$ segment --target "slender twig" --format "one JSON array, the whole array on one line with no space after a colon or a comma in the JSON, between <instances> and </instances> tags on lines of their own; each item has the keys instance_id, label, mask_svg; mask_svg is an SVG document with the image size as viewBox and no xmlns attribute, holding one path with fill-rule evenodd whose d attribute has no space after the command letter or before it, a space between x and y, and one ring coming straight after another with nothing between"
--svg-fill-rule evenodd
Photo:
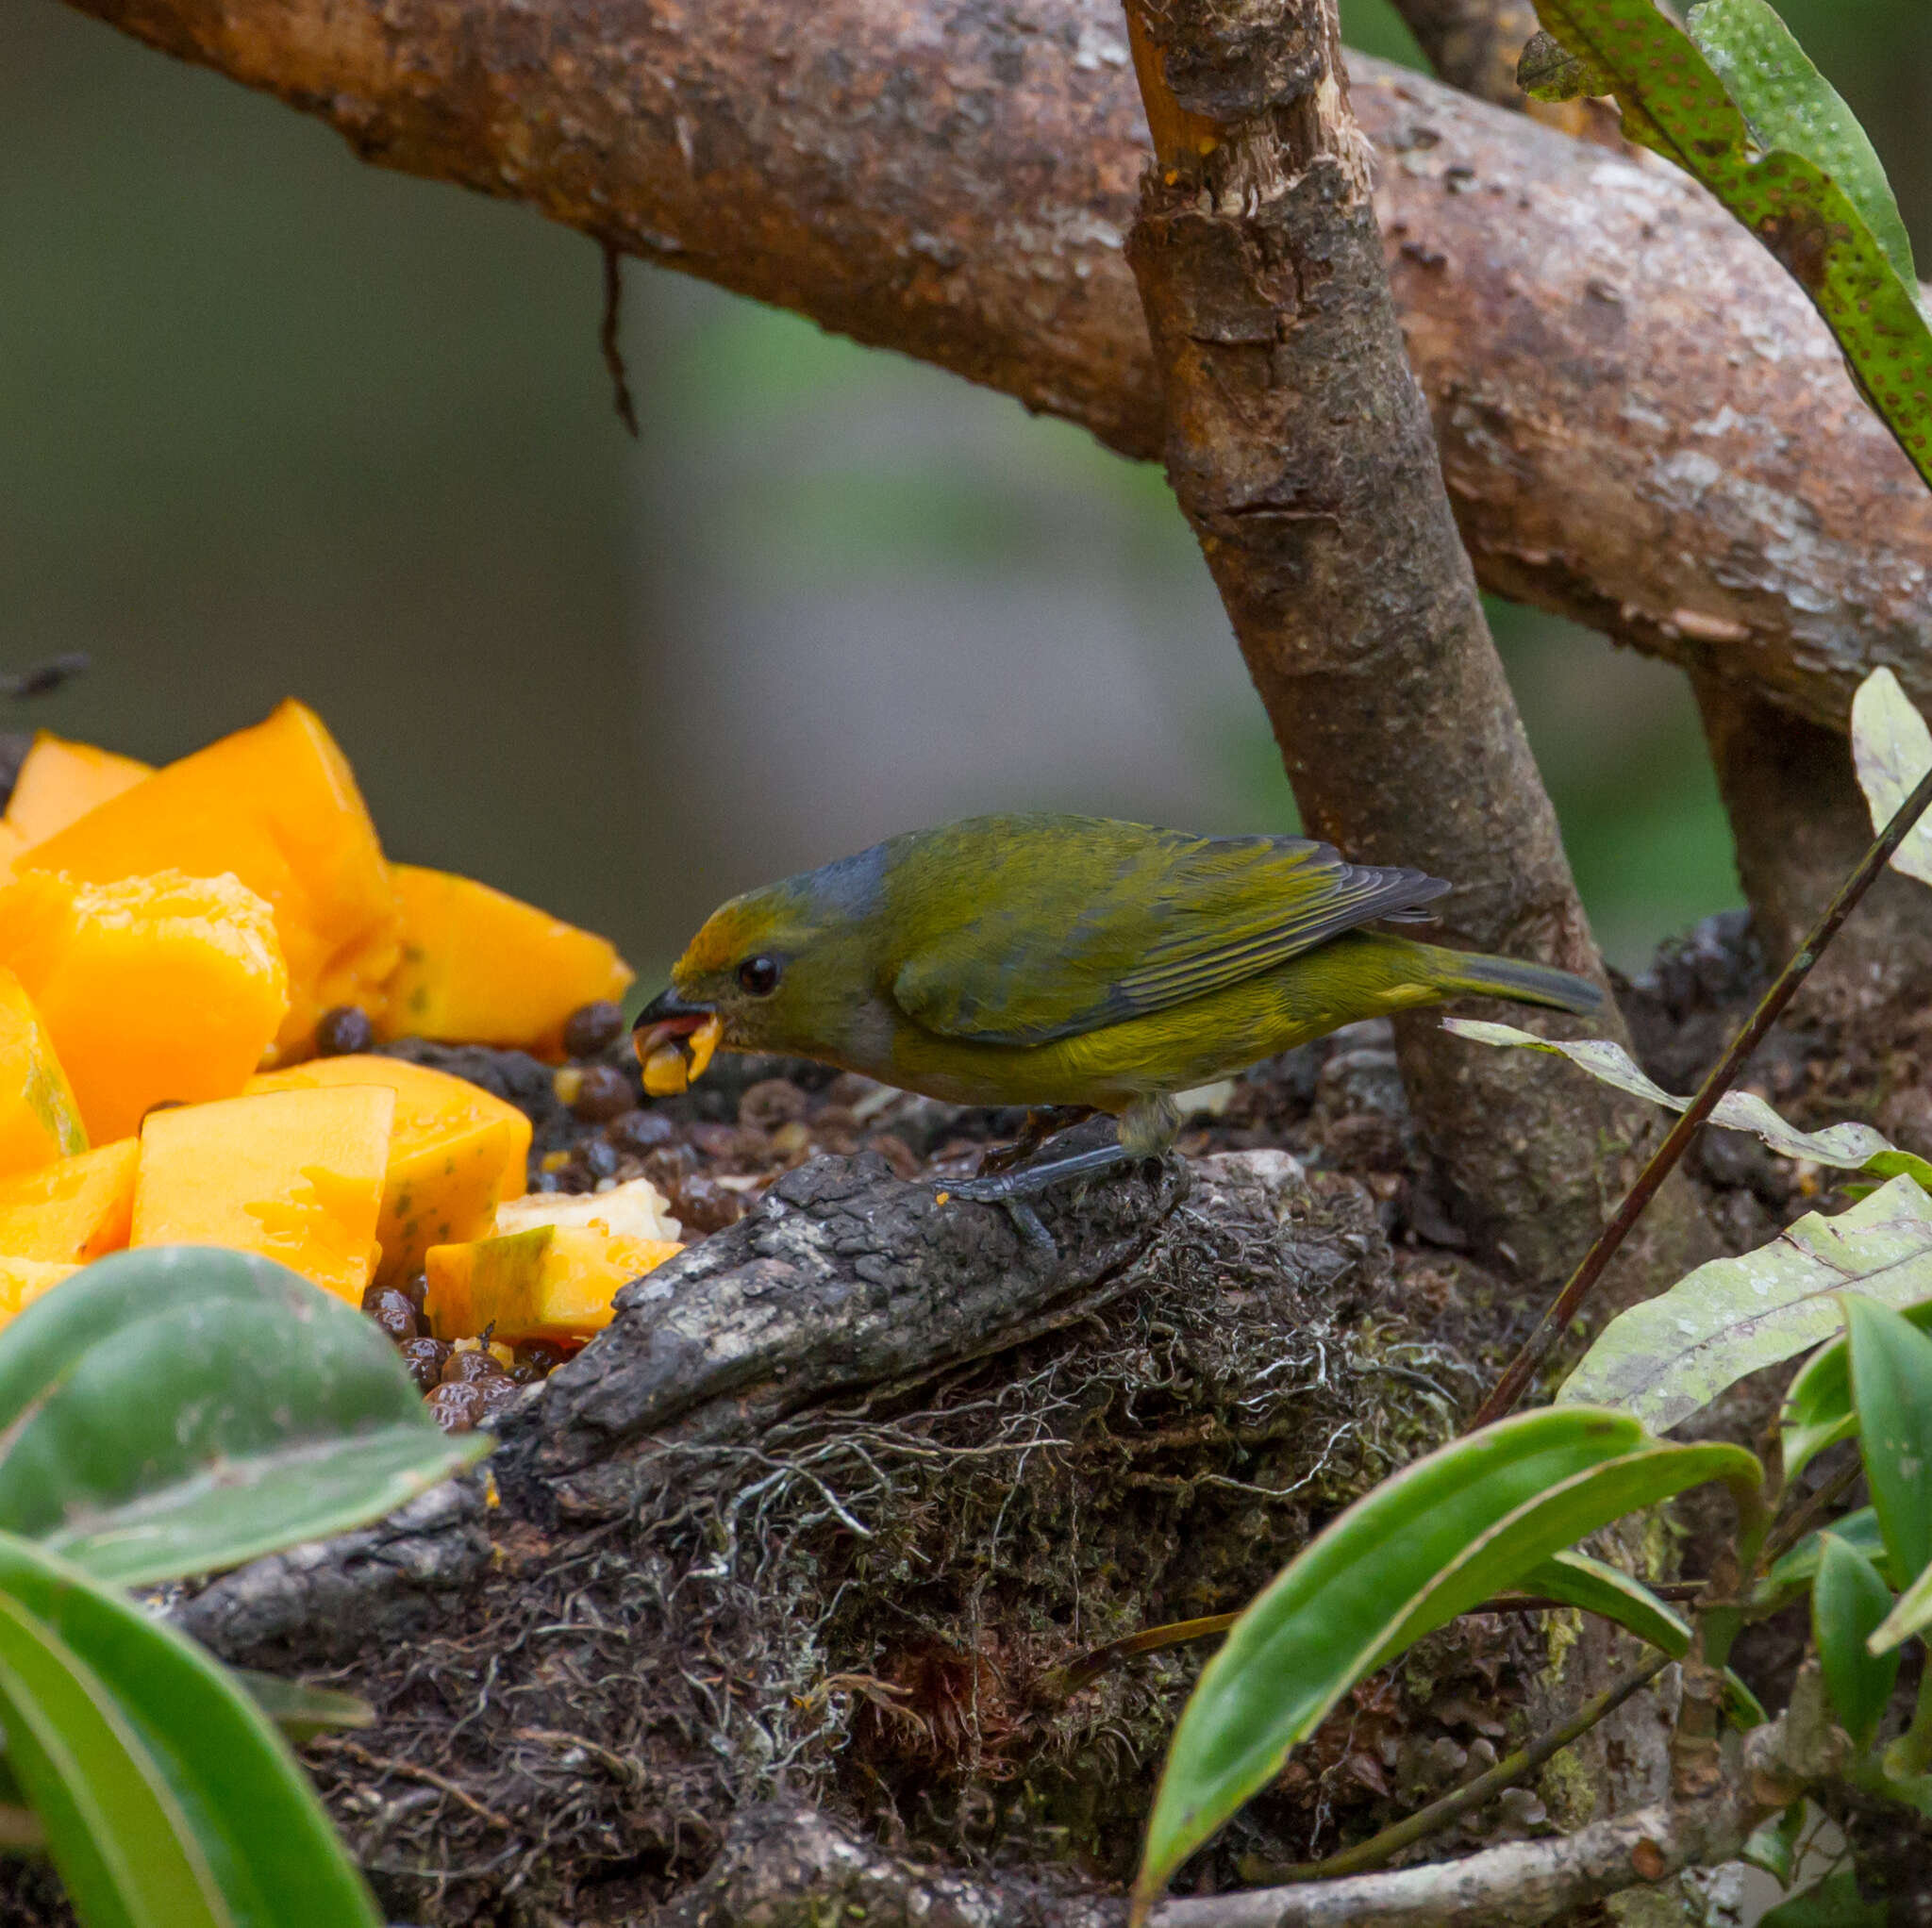
<instances>
[{"instance_id":1,"label":"slender twig","mask_svg":"<svg viewBox=\"0 0 1932 1928\"><path fill-rule=\"evenodd\" d=\"M1240 1616L1235 1612L1147 1628L1095 1648L1080 1655L1060 1672L1058 1687L1066 1694L1077 1691L1122 1661L1144 1654L1225 1633ZM1572 1609L1577 1604L1549 1596L1504 1593L1465 1610L1465 1615L1520 1613ZM1705 1593L1707 1583L1700 1579L1673 1582L1646 1583L1651 1593L1665 1601L1689 1602Z\"/></svg>"},{"instance_id":2,"label":"slender twig","mask_svg":"<svg viewBox=\"0 0 1932 1928\"><path fill-rule=\"evenodd\" d=\"M1932 771L1927 772L1850 874L1645 1166L1618 1210L1594 1241L1562 1290L1482 1404L1468 1429L1474 1431L1509 1414L1600 1279L1609 1262L1758 1043L1788 1005L1853 909L1932 801Z\"/></svg>"},{"instance_id":3,"label":"slender twig","mask_svg":"<svg viewBox=\"0 0 1932 1928\"><path fill-rule=\"evenodd\" d=\"M599 335L600 350L612 384L614 410L633 439L640 438L640 426L628 383L620 334L623 287L621 252L614 242L606 239L602 244L603 276L603 309Z\"/></svg>"},{"instance_id":4,"label":"slender twig","mask_svg":"<svg viewBox=\"0 0 1932 1928\"><path fill-rule=\"evenodd\" d=\"M1244 1881L1274 1884L1300 1883L1341 1877L1377 1868L1407 1847L1441 1830L1535 1770L1609 1715L1673 1663L1672 1655L1657 1651L1623 1679L1583 1704L1571 1718L1557 1727L1501 1759L1476 1778L1361 1843L1314 1863L1285 1867L1243 1860L1241 1870Z\"/></svg>"},{"instance_id":5,"label":"slender twig","mask_svg":"<svg viewBox=\"0 0 1932 1928\"><path fill-rule=\"evenodd\" d=\"M1841 1498L1863 1472L1862 1460L1854 1460L1805 1501L1767 1537L1757 1563L1760 1569L1767 1567L1800 1539Z\"/></svg>"}]
</instances>

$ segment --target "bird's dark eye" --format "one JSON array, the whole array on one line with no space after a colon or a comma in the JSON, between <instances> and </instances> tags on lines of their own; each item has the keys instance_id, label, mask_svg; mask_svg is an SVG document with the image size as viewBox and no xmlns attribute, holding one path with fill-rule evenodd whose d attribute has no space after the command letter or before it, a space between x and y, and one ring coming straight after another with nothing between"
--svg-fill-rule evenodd
<instances>
[{"instance_id":1,"label":"bird's dark eye","mask_svg":"<svg viewBox=\"0 0 1932 1928\"><path fill-rule=\"evenodd\" d=\"M737 977L741 988L750 995L761 997L769 995L777 988L781 973L781 967L777 959L760 954L745 960L738 967Z\"/></svg>"}]
</instances>

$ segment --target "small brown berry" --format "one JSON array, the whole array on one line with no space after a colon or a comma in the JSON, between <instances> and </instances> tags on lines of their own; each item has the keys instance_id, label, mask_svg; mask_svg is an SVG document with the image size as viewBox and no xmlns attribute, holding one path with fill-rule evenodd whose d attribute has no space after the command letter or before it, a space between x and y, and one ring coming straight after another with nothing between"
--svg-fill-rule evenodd
<instances>
[{"instance_id":1,"label":"small brown berry","mask_svg":"<svg viewBox=\"0 0 1932 1928\"><path fill-rule=\"evenodd\" d=\"M492 1379L476 1382L469 1388L478 1393L481 1403L481 1417L487 1417L503 1411L517 1403L522 1390L522 1385L508 1375Z\"/></svg>"},{"instance_id":2,"label":"small brown berry","mask_svg":"<svg viewBox=\"0 0 1932 1928\"><path fill-rule=\"evenodd\" d=\"M629 1080L612 1066L592 1064L582 1068L575 1092L567 1102L576 1118L588 1122L601 1122L612 1120L632 1108L635 1103L635 1090Z\"/></svg>"},{"instance_id":3,"label":"small brown berry","mask_svg":"<svg viewBox=\"0 0 1932 1928\"><path fill-rule=\"evenodd\" d=\"M483 1415L484 1404L481 1392L475 1385L443 1383L429 1392L426 1403L433 1417L443 1431L453 1433L472 1430Z\"/></svg>"},{"instance_id":4,"label":"small brown berry","mask_svg":"<svg viewBox=\"0 0 1932 1928\"><path fill-rule=\"evenodd\" d=\"M487 1349L479 1347L472 1350L454 1352L443 1368L443 1381L444 1385L477 1383L487 1379L506 1376L502 1365Z\"/></svg>"},{"instance_id":5,"label":"small brown berry","mask_svg":"<svg viewBox=\"0 0 1932 1928\"><path fill-rule=\"evenodd\" d=\"M621 1153L641 1155L669 1141L674 1133L670 1121L655 1111L639 1108L627 1110L606 1125L605 1138Z\"/></svg>"},{"instance_id":6,"label":"small brown berry","mask_svg":"<svg viewBox=\"0 0 1932 1928\"><path fill-rule=\"evenodd\" d=\"M396 1280L394 1288L402 1292L410 1302L421 1319L425 1306L427 1285L426 1272L421 1270Z\"/></svg>"},{"instance_id":7,"label":"small brown berry","mask_svg":"<svg viewBox=\"0 0 1932 1928\"><path fill-rule=\"evenodd\" d=\"M362 1295L361 1309L397 1344L421 1336L418 1309L406 1293L391 1286L370 1286Z\"/></svg>"},{"instance_id":8,"label":"small brown berry","mask_svg":"<svg viewBox=\"0 0 1932 1928\"><path fill-rule=\"evenodd\" d=\"M563 1043L568 1055L580 1058L597 1056L615 1043L624 1031L623 1015L618 1004L599 999L580 1006L566 1020L563 1031Z\"/></svg>"},{"instance_id":9,"label":"small brown berry","mask_svg":"<svg viewBox=\"0 0 1932 1928\"><path fill-rule=\"evenodd\" d=\"M316 1025L315 1047L319 1055L330 1056L358 1054L369 1051L375 1042L373 1023L365 1012L354 1006L335 1006L324 1013Z\"/></svg>"},{"instance_id":10,"label":"small brown berry","mask_svg":"<svg viewBox=\"0 0 1932 1928\"><path fill-rule=\"evenodd\" d=\"M544 1339L525 1340L517 1348L519 1366L530 1369L533 1377L543 1377L559 1366L568 1355L565 1348Z\"/></svg>"},{"instance_id":11,"label":"small brown berry","mask_svg":"<svg viewBox=\"0 0 1932 1928\"><path fill-rule=\"evenodd\" d=\"M426 1394L441 1383L442 1371L453 1351L447 1342L427 1337L406 1339L399 1348L404 1362L420 1388Z\"/></svg>"}]
</instances>

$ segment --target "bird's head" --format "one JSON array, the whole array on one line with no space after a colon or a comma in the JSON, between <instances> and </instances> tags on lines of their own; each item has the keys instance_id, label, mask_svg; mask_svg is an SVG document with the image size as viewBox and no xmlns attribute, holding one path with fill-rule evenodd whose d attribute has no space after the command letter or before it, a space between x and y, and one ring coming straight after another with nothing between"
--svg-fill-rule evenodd
<instances>
[{"instance_id":1,"label":"bird's head","mask_svg":"<svg viewBox=\"0 0 1932 1928\"><path fill-rule=\"evenodd\" d=\"M852 859L733 898L710 915L672 971L670 986L641 1012L634 1028L637 1053L645 1066L646 1088L662 1096L702 1074L713 1050L783 1053L837 1063L849 1062L848 1043L867 1025L875 977L871 956L880 934L876 916L877 864Z\"/></svg>"}]
</instances>

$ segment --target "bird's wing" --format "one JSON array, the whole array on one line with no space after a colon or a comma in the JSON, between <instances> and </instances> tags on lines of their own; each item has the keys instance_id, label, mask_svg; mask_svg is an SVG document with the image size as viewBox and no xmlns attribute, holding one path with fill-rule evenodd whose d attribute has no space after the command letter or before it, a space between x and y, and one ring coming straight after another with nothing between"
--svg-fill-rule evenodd
<instances>
[{"instance_id":1,"label":"bird's wing","mask_svg":"<svg viewBox=\"0 0 1932 1928\"><path fill-rule=\"evenodd\" d=\"M1348 929L1377 920L1412 918L1451 887L1416 871L1353 866L1327 844L1292 838L1208 839L1095 819L1034 817L960 824L957 845L930 849L905 922L914 937L892 979L892 997L906 1014L930 1032L993 1044L1039 1044L1182 1003L1261 973Z\"/></svg>"}]
</instances>

